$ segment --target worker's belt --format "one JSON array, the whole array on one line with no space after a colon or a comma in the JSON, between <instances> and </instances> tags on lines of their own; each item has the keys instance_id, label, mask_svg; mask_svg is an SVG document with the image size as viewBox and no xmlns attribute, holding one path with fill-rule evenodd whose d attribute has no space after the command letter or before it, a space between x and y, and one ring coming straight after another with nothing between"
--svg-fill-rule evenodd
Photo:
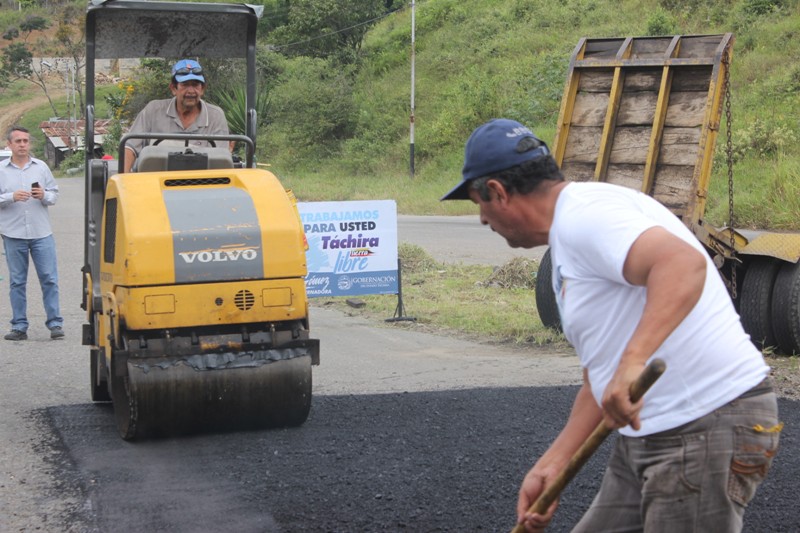
<instances>
[{"instance_id":1,"label":"worker's belt","mask_svg":"<svg viewBox=\"0 0 800 533\"><path fill-rule=\"evenodd\" d=\"M738 399L743 399L757 396L769 393L774 391L773 387L773 383L772 378L768 376L760 383L749 390L740 395Z\"/></svg>"}]
</instances>

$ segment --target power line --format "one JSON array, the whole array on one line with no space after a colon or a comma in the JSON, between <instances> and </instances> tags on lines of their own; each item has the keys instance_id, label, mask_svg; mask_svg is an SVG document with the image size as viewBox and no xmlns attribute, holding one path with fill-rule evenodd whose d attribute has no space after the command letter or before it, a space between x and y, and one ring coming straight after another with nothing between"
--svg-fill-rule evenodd
<instances>
[{"instance_id":1,"label":"power line","mask_svg":"<svg viewBox=\"0 0 800 533\"><path fill-rule=\"evenodd\" d=\"M259 18L263 20L266 19L274 19L285 18L290 12L292 8L280 8L269 11L265 10L263 15Z\"/></svg>"},{"instance_id":2,"label":"power line","mask_svg":"<svg viewBox=\"0 0 800 533\"><path fill-rule=\"evenodd\" d=\"M282 45L274 45L270 48L277 51L290 47L303 44L335 35L376 21L386 17L394 13L399 10L392 10L376 17L356 24L349 27L343 28L335 31L309 38L309 39L294 42Z\"/></svg>"}]
</instances>

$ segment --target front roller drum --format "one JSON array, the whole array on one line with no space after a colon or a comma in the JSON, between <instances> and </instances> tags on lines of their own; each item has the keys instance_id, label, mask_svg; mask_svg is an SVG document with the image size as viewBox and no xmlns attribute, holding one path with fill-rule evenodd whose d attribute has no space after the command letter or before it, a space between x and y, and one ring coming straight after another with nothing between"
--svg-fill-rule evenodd
<instances>
[{"instance_id":1,"label":"front roller drum","mask_svg":"<svg viewBox=\"0 0 800 533\"><path fill-rule=\"evenodd\" d=\"M253 367L198 370L183 362L167 365L142 365L132 361L127 362L127 376L112 377L112 390L115 413L120 434L126 440L148 437L159 437L200 432L295 426L301 425L307 418L311 404L312 390L311 355L302 355L295 358L279 360Z\"/></svg>"}]
</instances>

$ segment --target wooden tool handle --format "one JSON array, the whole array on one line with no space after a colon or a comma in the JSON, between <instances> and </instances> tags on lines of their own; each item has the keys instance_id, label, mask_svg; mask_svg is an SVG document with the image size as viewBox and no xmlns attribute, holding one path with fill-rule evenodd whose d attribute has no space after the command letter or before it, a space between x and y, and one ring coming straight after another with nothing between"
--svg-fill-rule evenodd
<instances>
[{"instance_id":1,"label":"wooden tool handle","mask_svg":"<svg viewBox=\"0 0 800 533\"><path fill-rule=\"evenodd\" d=\"M590 436L575 453L566 466L547 487L530 507L528 512L544 515L550 506L558 497L563 489L573 478L612 431L604 422L600 422ZM639 401L646 392L665 371L666 365L662 359L654 359L644 370L637 380L631 385L630 398L633 403ZM524 528L521 524L517 524L511 533L524 533Z\"/></svg>"}]
</instances>

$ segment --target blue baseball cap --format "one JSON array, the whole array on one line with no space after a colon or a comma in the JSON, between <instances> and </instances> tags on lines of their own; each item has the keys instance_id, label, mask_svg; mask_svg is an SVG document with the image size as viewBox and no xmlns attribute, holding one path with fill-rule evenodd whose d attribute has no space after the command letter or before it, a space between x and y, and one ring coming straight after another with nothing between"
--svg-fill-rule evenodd
<instances>
[{"instance_id":1,"label":"blue baseball cap","mask_svg":"<svg viewBox=\"0 0 800 533\"><path fill-rule=\"evenodd\" d=\"M469 199L468 185L471 180L479 178L517 166L527 161L548 155L550 152L545 143L539 139L533 132L519 122L508 119L493 119L474 130L467 142L465 148L464 165L462 171L462 181L439 200L446 200ZM525 138L530 138L536 141L536 147L531 149L531 142L520 143Z\"/></svg>"},{"instance_id":2,"label":"blue baseball cap","mask_svg":"<svg viewBox=\"0 0 800 533\"><path fill-rule=\"evenodd\" d=\"M175 64L172 68L172 76L179 83L191 80L197 80L204 84L205 84L205 80L203 76L203 68L197 61L189 59L183 59L175 63Z\"/></svg>"}]
</instances>

